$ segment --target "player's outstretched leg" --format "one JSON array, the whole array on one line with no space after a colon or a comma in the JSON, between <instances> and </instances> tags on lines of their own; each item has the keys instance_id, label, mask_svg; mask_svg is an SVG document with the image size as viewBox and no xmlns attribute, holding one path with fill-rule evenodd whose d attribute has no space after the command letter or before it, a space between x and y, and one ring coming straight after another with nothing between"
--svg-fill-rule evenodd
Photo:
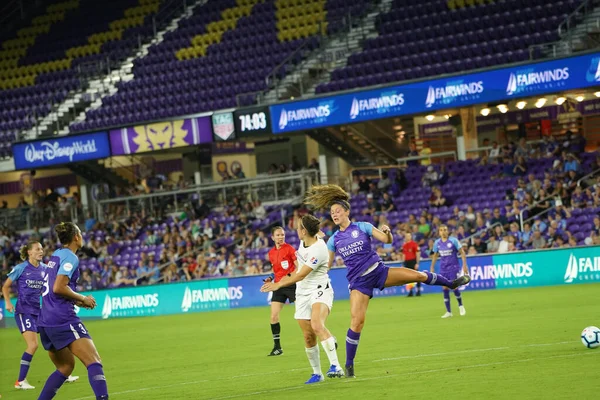
<instances>
[{"instance_id":1,"label":"player's outstretched leg","mask_svg":"<svg viewBox=\"0 0 600 400\"><path fill-rule=\"evenodd\" d=\"M465 284L469 283L471 279L468 275L464 275L452 281L443 276L443 275L428 271L417 271L405 268L389 268L388 274L384 285L385 287L398 286L416 282L422 282L429 285L444 286L454 289Z\"/></svg>"},{"instance_id":2,"label":"player's outstretched leg","mask_svg":"<svg viewBox=\"0 0 600 400\"><path fill-rule=\"evenodd\" d=\"M453 316L452 311L451 313L450 295L450 291L451 290L444 286L443 291L444 302L446 309L446 313L441 317L444 318L448 318Z\"/></svg>"},{"instance_id":3,"label":"player's outstretched leg","mask_svg":"<svg viewBox=\"0 0 600 400\"><path fill-rule=\"evenodd\" d=\"M464 305L463 307L463 303L460 290L459 289L455 289L454 292L455 297L456 297L459 307L459 311L461 316L462 316L466 315L466 311Z\"/></svg>"}]
</instances>

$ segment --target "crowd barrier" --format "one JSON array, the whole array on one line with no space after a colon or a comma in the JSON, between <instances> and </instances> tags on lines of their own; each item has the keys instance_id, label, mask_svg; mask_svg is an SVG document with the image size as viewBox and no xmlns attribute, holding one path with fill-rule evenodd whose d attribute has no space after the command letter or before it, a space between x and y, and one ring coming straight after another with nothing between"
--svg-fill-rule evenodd
<instances>
[{"instance_id":1,"label":"crowd barrier","mask_svg":"<svg viewBox=\"0 0 600 400\"><path fill-rule=\"evenodd\" d=\"M251 276L249 277L211 279L178 283L103 290L91 292L99 303L95 310L78 309L78 315L83 319L102 319L191 313L247 307L268 306L271 294L259 292L264 276ZM482 290L518 288L600 282L600 246L473 256L468 257L468 264L472 282L463 290ZM336 300L349 299L349 292L344 268L330 270L330 274ZM380 291L376 290L375 297L405 295L406 287L393 287ZM4 317L0 319L0 327L15 325L14 318L4 311L4 303L0 301ZM441 293L441 287L434 286L425 286L424 293ZM430 269L430 260L423 260L420 265L421 269ZM399 267L401 263L390 263L389 267Z\"/></svg>"}]
</instances>

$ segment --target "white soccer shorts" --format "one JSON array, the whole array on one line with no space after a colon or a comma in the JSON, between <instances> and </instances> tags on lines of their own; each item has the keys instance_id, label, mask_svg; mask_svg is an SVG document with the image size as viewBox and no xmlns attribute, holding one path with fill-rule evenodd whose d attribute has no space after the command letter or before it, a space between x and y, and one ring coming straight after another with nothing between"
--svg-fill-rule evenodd
<instances>
[{"instance_id":1,"label":"white soccer shorts","mask_svg":"<svg viewBox=\"0 0 600 400\"><path fill-rule=\"evenodd\" d=\"M298 320L311 320L312 316L312 306L316 303L324 303L329 309L331 311L333 305L334 293L330 283L329 288L316 290L309 294L300 294L296 293L296 299L295 303L296 309L294 318Z\"/></svg>"}]
</instances>

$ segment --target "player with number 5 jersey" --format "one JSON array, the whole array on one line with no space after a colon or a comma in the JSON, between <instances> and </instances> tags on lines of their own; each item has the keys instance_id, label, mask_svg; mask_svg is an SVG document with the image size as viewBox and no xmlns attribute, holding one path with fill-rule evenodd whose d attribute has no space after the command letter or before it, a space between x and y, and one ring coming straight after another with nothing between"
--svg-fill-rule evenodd
<instances>
[{"instance_id":1,"label":"player with number 5 jersey","mask_svg":"<svg viewBox=\"0 0 600 400\"><path fill-rule=\"evenodd\" d=\"M96 300L91 296L85 296L75 291L77 279L79 278L79 260L75 252L84 245L80 229L74 224L69 222L56 225L55 230L63 248L56 250L52 255L48 263L47 274L48 289L42 295L42 307L38 323L41 340L44 347L49 353L50 358L57 368L48 378L38 400L45 400L52 399L74 369L75 357L79 358L87 368L89 381L96 398L103 400L108 399L108 393L106 380L100 358L89 333L75 312L75 305L92 309L96 307Z\"/></svg>"},{"instance_id":2,"label":"player with number 5 jersey","mask_svg":"<svg viewBox=\"0 0 600 400\"><path fill-rule=\"evenodd\" d=\"M329 359L330 365L327 376L331 378L344 376L344 373L338 362L335 339L325 325L326 320L332 309L334 296L328 272L329 256L326 243L318 237L320 223L318 219L311 215L304 215L298 225L297 229L298 237L302 240L297 253L298 267L297 272L276 282L266 282L260 290L264 292L274 291L297 283L296 290L296 307L295 318L298 322L303 332L305 343L305 350L314 374L304 383L311 384L320 382L324 379L321 368L319 347L317 341L318 337Z\"/></svg>"}]
</instances>

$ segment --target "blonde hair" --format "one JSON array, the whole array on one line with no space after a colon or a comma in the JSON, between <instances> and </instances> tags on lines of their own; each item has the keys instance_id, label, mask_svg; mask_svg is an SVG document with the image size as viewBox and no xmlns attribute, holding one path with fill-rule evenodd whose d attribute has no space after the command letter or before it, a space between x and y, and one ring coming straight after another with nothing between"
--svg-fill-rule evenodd
<instances>
[{"instance_id":1,"label":"blonde hair","mask_svg":"<svg viewBox=\"0 0 600 400\"><path fill-rule=\"evenodd\" d=\"M330 208L333 204L338 204L347 210L350 210L350 206L349 202L350 196L344 189L337 185L331 184L324 185L316 185L307 191L304 202L306 205L318 210L326 208Z\"/></svg>"},{"instance_id":2,"label":"blonde hair","mask_svg":"<svg viewBox=\"0 0 600 400\"><path fill-rule=\"evenodd\" d=\"M27 261L29 256L27 251L31 250L32 246L39 243L38 241L30 241L24 245L20 247L19 251L20 257L22 261Z\"/></svg>"}]
</instances>

